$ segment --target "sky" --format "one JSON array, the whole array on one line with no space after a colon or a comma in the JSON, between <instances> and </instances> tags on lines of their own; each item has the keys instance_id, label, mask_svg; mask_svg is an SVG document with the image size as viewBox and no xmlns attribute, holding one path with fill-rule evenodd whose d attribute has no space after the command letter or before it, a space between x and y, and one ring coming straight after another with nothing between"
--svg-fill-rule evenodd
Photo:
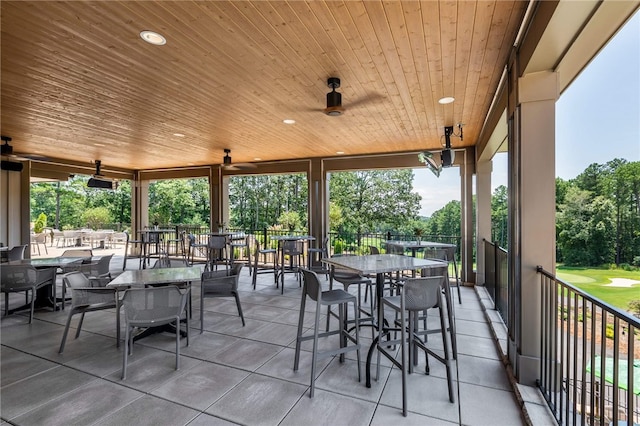
<instances>
[{"instance_id":1,"label":"sky","mask_svg":"<svg viewBox=\"0 0 640 426\"><path fill-rule=\"evenodd\" d=\"M640 161L640 12L639 10L561 95L556 104L556 176L566 180L574 178L592 163L603 164L615 158L623 158L629 161ZM420 216L429 216L452 200L460 200L459 167L443 169L439 179L426 168L414 169L414 190L422 196ZM493 157L492 190L501 185L507 185L507 153Z\"/></svg>"}]
</instances>

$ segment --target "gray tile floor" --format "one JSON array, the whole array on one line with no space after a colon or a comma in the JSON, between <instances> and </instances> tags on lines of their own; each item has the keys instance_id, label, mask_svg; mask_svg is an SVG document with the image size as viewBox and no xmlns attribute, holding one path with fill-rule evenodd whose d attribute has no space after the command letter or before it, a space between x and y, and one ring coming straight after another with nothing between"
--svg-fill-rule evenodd
<instances>
[{"instance_id":1,"label":"gray tile floor","mask_svg":"<svg viewBox=\"0 0 640 426\"><path fill-rule=\"evenodd\" d=\"M287 275L284 296L277 290L270 275L259 275L257 290L252 289L248 269L244 268L241 281L241 298L247 324L243 328L232 299L205 299L205 333L199 334L199 287L194 284L194 306L190 346L183 340L180 371L175 370L174 337L160 334L136 342L125 381L120 380L122 353L115 345L115 311L87 313L80 337L75 341L71 332L64 354L57 353L68 311L38 310L31 326L25 313L1 318L0 416L4 424L35 425L231 425L351 425L516 425L523 424L523 417L498 354L475 291L470 288L462 288L463 304L456 304L459 357L453 364L455 403L448 402L444 368L436 361L430 361L431 375L422 374L426 362L422 357L414 374L409 375L409 413L406 418L401 415L401 372L383 359L380 378L368 390L364 383L364 365L366 350L362 351L363 381L357 381L356 354L351 352L343 364L336 358L319 363L315 397L309 399L310 345L304 345L299 372L292 371L301 290L294 276ZM367 348L371 341L369 329L362 328L362 342ZM122 259L114 258L112 271L120 270ZM305 326L312 324L313 315L306 315ZM25 299L19 295L11 299L17 304ZM428 343L437 349L437 338Z\"/></svg>"}]
</instances>

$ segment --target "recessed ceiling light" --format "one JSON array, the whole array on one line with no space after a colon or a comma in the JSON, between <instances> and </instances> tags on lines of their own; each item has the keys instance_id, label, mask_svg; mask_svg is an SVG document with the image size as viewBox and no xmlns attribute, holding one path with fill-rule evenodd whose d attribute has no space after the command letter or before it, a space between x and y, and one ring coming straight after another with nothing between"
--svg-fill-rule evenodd
<instances>
[{"instance_id":1,"label":"recessed ceiling light","mask_svg":"<svg viewBox=\"0 0 640 426\"><path fill-rule=\"evenodd\" d=\"M437 101L441 104L448 104L454 102L455 98L453 97L444 97L438 100L440 101Z\"/></svg>"},{"instance_id":2,"label":"recessed ceiling light","mask_svg":"<svg viewBox=\"0 0 640 426\"><path fill-rule=\"evenodd\" d=\"M261 161L262 159L258 157L256 157L255 156L254 161Z\"/></svg>"},{"instance_id":3,"label":"recessed ceiling light","mask_svg":"<svg viewBox=\"0 0 640 426\"><path fill-rule=\"evenodd\" d=\"M181 137L185 137L185 135L181 133L174 133L173 136L183 138Z\"/></svg>"},{"instance_id":4,"label":"recessed ceiling light","mask_svg":"<svg viewBox=\"0 0 640 426\"><path fill-rule=\"evenodd\" d=\"M145 41L151 44L156 45L164 45L166 44L166 40L163 36L158 33L151 31L146 30L141 32L140 33L140 37Z\"/></svg>"},{"instance_id":5,"label":"recessed ceiling light","mask_svg":"<svg viewBox=\"0 0 640 426\"><path fill-rule=\"evenodd\" d=\"M343 151L339 151L335 153L338 155L342 155L345 153Z\"/></svg>"},{"instance_id":6,"label":"recessed ceiling light","mask_svg":"<svg viewBox=\"0 0 640 426\"><path fill-rule=\"evenodd\" d=\"M293 119L285 119L284 118L283 123L288 124L294 124L297 122Z\"/></svg>"},{"instance_id":7,"label":"recessed ceiling light","mask_svg":"<svg viewBox=\"0 0 640 426\"><path fill-rule=\"evenodd\" d=\"M94 143L94 146L99 147L104 147L107 145L100 143Z\"/></svg>"},{"instance_id":8,"label":"recessed ceiling light","mask_svg":"<svg viewBox=\"0 0 640 426\"><path fill-rule=\"evenodd\" d=\"M187 163L187 165L192 166L196 164L192 162L188 162L190 163Z\"/></svg>"}]
</instances>

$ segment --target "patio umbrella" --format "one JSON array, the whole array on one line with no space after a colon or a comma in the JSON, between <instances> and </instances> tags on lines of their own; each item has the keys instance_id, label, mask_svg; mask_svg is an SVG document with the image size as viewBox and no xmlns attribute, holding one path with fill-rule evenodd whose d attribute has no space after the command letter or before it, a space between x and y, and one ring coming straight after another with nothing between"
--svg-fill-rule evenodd
<instances>
[{"instance_id":1,"label":"patio umbrella","mask_svg":"<svg viewBox=\"0 0 640 426\"><path fill-rule=\"evenodd\" d=\"M628 360L619 360L618 365L618 379L619 387L626 390L629 390L628 383ZM633 393L640 396L640 359L635 359L633 362ZM608 356L605 360L605 373L604 380L612 384L614 380L614 359ZM594 364L594 372L596 377L601 377L601 356L596 356ZM591 364L588 364L586 368L587 372L591 372Z\"/></svg>"}]
</instances>

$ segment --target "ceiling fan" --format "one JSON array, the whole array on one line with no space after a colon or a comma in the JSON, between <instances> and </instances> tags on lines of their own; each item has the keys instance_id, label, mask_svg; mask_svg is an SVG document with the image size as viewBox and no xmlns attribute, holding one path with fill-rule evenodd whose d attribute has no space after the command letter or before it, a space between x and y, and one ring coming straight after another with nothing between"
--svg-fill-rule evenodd
<instances>
[{"instance_id":1,"label":"ceiling fan","mask_svg":"<svg viewBox=\"0 0 640 426\"><path fill-rule=\"evenodd\" d=\"M223 159L223 163L221 167L226 170L245 170L252 169L256 168L256 165L252 163L232 163L232 159L230 155L231 149L224 149L225 155Z\"/></svg>"},{"instance_id":2,"label":"ceiling fan","mask_svg":"<svg viewBox=\"0 0 640 426\"><path fill-rule=\"evenodd\" d=\"M326 115L333 116L341 116L345 111L345 109L342 105L342 94L335 90L340 87L340 79L336 77L330 77L327 81L328 87L332 89L326 96L326 107L323 111ZM369 95L354 101L349 104L350 108L357 106L364 103L375 101L383 97L381 95L373 94L374 95Z\"/></svg>"},{"instance_id":3,"label":"ceiling fan","mask_svg":"<svg viewBox=\"0 0 640 426\"><path fill-rule=\"evenodd\" d=\"M458 122L457 126L459 130L459 134L455 134L452 126L446 126L444 129L445 144L442 150L425 151L418 154L419 161L424 163L438 178L443 168L451 167L453 165L455 158L455 152L451 147L451 135L456 136L463 140L462 124Z\"/></svg>"}]
</instances>

